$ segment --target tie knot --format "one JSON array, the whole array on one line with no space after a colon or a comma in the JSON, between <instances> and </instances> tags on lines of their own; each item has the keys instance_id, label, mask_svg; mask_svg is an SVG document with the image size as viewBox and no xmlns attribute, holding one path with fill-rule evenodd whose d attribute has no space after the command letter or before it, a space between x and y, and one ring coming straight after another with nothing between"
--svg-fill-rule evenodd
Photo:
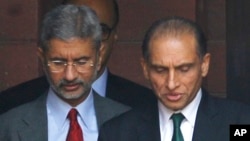
<instances>
[{"instance_id":1,"label":"tie knot","mask_svg":"<svg viewBox=\"0 0 250 141\"><path fill-rule=\"evenodd\" d=\"M72 121L77 121L77 113L78 113L76 109L73 108L69 111L68 116L69 120Z\"/></svg>"},{"instance_id":2,"label":"tie knot","mask_svg":"<svg viewBox=\"0 0 250 141\"><path fill-rule=\"evenodd\" d=\"M174 125L176 125L178 127L179 127L183 119L185 118L182 113L176 113L178 114L173 114L171 117L172 121L173 119Z\"/></svg>"}]
</instances>

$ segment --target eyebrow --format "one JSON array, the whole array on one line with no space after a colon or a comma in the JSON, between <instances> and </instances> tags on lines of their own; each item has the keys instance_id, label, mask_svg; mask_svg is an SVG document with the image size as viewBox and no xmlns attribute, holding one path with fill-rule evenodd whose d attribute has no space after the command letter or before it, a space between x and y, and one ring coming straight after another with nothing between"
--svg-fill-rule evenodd
<instances>
[{"instance_id":1,"label":"eyebrow","mask_svg":"<svg viewBox=\"0 0 250 141\"><path fill-rule=\"evenodd\" d=\"M84 56L77 58L73 59L73 61L86 60L88 60L92 57L88 56ZM59 60L67 62L68 60L64 58L60 57L52 57L54 58L50 58L50 60Z\"/></svg>"},{"instance_id":2,"label":"eyebrow","mask_svg":"<svg viewBox=\"0 0 250 141\"><path fill-rule=\"evenodd\" d=\"M179 69L183 67L190 67L194 66L194 63L185 63L180 65L179 65L175 67L175 68Z\"/></svg>"},{"instance_id":3,"label":"eyebrow","mask_svg":"<svg viewBox=\"0 0 250 141\"><path fill-rule=\"evenodd\" d=\"M187 67L185 66L190 67L194 66L194 63L190 63L189 62L181 64L173 67L176 69L179 69L183 67ZM162 65L158 64L155 64L149 63L149 66L155 68L159 67L168 69L170 67Z\"/></svg>"}]
</instances>

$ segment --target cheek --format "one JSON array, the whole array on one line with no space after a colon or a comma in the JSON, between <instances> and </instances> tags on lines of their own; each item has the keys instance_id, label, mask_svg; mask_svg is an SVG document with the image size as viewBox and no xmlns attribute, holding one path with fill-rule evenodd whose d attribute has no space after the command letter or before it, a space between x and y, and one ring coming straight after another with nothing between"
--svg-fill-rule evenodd
<instances>
[{"instance_id":1,"label":"cheek","mask_svg":"<svg viewBox=\"0 0 250 141\"><path fill-rule=\"evenodd\" d=\"M98 66L96 63L95 67L91 68L94 69L90 71L92 72L87 73L83 74L85 73L79 73L77 79L79 79L83 81L88 83L94 81L96 79L98 70Z\"/></svg>"},{"instance_id":2,"label":"cheek","mask_svg":"<svg viewBox=\"0 0 250 141\"><path fill-rule=\"evenodd\" d=\"M185 88L188 93L192 94L194 90L195 92L197 88L200 87L201 81L202 78L200 73L198 72L192 72L194 73L189 73L191 74L184 76L186 77L182 77L181 82L182 84Z\"/></svg>"},{"instance_id":3,"label":"cheek","mask_svg":"<svg viewBox=\"0 0 250 141\"><path fill-rule=\"evenodd\" d=\"M51 84L56 85L61 81L63 77L62 77L60 73L56 74L57 73L51 73L48 71L46 71L47 77L48 77Z\"/></svg>"},{"instance_id":4,"label":"cheek","mask_svg":"<svg viewBox=\"0 0 250 141\"><path fill-rule=\"evenodd\" d=\"M161 91L162 87L163 89L165 85L166 80L165 82L164 76L163 78L161 75L157 75L150 73L149 74L149 80L151 84L151 86L152 86L154 90L159 91Z\"/></svg>"}]
</instances>

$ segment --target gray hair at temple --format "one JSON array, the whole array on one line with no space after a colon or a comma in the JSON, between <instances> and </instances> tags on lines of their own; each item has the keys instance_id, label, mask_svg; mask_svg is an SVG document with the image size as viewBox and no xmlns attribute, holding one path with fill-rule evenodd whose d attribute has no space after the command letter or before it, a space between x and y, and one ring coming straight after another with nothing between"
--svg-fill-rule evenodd
<instances>
[{"instance_id":1,"label":"gray hair at temple","mask_svg":"<svg viewBox=\"0 0 250 141\"><path fill-rule=\"evenodd\" d=\"M93 39L92 40L94 44L98 51L101 45L102 33L100 23L95 12L91 9L90 8L85 6L67 5L60 5L48 13L46 15L43 21L42 26L40 40L41 44L41 48L45 51L49 50L48 49L48 43L51 39L56 38L66 41L73 38L89 39Z\"/></svg>"},{"instance_id":2,"label":"gray hair at temple","mask_svg":"<svg viewBox=\"0 0 250 141\"><path fill-rule=\"evenodd\" d=\"M200 58L202 58L207 52L207 48L205 35L204 34L200 27L195 23L190 20L180 17L173 16L175 17L171 17L159 20L153 23L147 31L144 38L142 45L142 50L143 58L148 61L150 56L149 47L150 42L156 39L164 37L176 37L180 36L184 34L188 34L193 35L196 42L197 53Z\"/></svg>"}]
</instances>

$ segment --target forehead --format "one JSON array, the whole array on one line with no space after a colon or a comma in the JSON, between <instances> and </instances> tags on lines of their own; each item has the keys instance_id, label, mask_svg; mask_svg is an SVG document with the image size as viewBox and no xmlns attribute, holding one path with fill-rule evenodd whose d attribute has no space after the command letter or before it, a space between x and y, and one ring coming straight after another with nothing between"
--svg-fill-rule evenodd
<instances>
[{"instance_id":1,"label":"forehead","mask_svg":"<svg viewBox=\"0 0 250 141\"><path fill-rule=\"evenodd\" d=\"M177 62L184 60L192 59L198 57L197 51L196 48L196 44L195 40L193 36L189 34L184 34L180 36L163 36L155 38L152 38L152 39L149 44L149 50L150 60L153 61L164 61L162 60L166 61L173 60Z\"/></svg>"},{"instance_id":2,"label":"forehead","mask_svg":"<svg viewBox=\"0 0 250 141\"><path fill-rule=\"evenodd\" d=\"M92 55L94 52L95 48L93 44L90 39L87 39L73 38L69 40L65 41L56 38L49 40L49 48L47 53L50 55L54 55L60 57L67 57L69 56L74 57L74 56L78 57L82 55Z\"/></svg>"},{"instance_id":3,"label":"forehead","mask_svg":"<svg viewBox=\"0 0 250 141\"><path fill-rule=\"evenodd\" d=\"M110 26L112 26L114 21L113 22L114 18L114 5L112 0L69 0L68 4L69 3L79 5L85 5L93 9L96 13L98 17L101 22L106 24Z\"/></svg>"}]
</instances>

